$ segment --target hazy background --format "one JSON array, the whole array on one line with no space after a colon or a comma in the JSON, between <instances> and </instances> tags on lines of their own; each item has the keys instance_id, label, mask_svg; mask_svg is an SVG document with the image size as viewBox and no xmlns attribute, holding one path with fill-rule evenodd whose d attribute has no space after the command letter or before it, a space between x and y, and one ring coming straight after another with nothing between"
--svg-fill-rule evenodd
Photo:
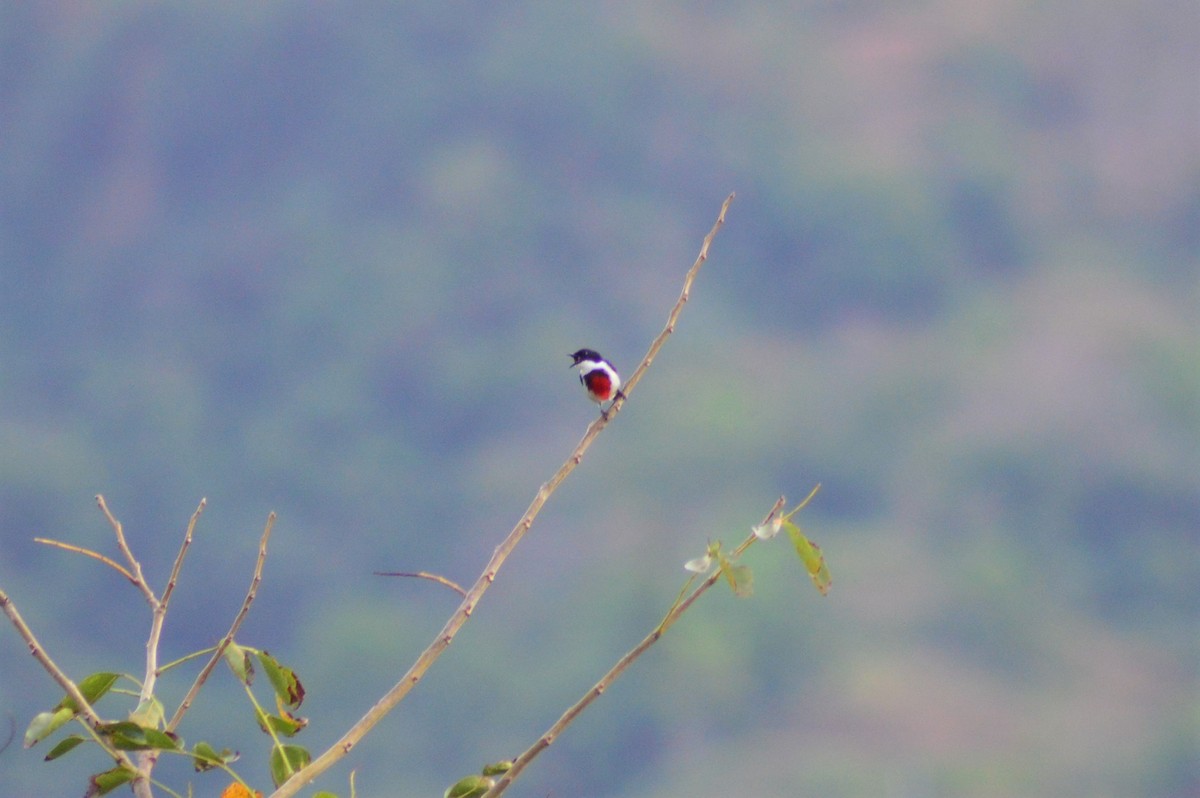
<instances>
[{"instance_id":1,"label":"hazy background","mask_svg":"<svg viewBox=\"0 0 1200 798\"><path fill-rule=\"evenodd\" d=\"M140 674L148 615L137 593L103 565L32 543L38 534L117 554L93 494L104 493L156 586L163 585L190 512L209 499L164 633L164 661L216 642L241 601L266 513L279 513L260 597L241 637L297 668L309 692L300 744L323 750L389 686L439 629L457 597L431 583L373 577L372 570L427 569L468 583L593 419L565 353L590 345L630 373L663 321L724 196L739 192L678 329L634 397L552 501L459 638L409 700L318 786L345 795L351 766L362 797L437 795L456 778L523 749L661 617L708 539L739 540L782 492L794 500L824 484L803 526L825 549L836 584L822 599L780 541L751 551L757 594L744 602L716 590L528 770L511 795L608 798L727 796L1200 796L1200 9L1194 3L556 2L499 3L7 3L0 7L0 584L71 676L105 668ZM86 750L48 765L18 744L28 719L60 698L7 623L0 633L0 715L18 737L0 756L3 795L76 795L103 759ZM185 740L241 749L243 774L266 788L265 742L229 673L220 670L182 730ZM169 783L214 796L224 783L171 762L157 771ZM178 702L195 669L163 679L163 701Z\"/></svg>"}]
</instances>

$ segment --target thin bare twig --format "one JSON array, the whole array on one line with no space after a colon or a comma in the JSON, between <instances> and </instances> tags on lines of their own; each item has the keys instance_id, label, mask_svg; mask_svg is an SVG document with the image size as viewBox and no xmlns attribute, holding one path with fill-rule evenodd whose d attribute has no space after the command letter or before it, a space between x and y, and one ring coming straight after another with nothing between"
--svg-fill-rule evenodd
<instances>
[{"instance_id":1,"label":"thin bare twig","mask_svg":"<svg viewBox=\"0 0 1200 798\"><path fill-rule=\"evenodd\" d=\"M137 579L125 568L108 557L95 551L71 544L51 539L35 537L34 542L55 547L95 559L113 568L137 587Z\"/></svg>"},{"instance_id":2,"label":"thin bare twig","mask_svg":"<svg viewBox=\"0 0 1200 798\"><path fill-rule=\"evenodd\" d=\"M603 694L613 682L623 674L633 662L660 639L666 631L700 596L714 585L722 576L718 568L709 576L684 600L673 606L664 619L638 644L618 660L608 672L574 704L531 746L513 761L512 767L499 778L496 783L482 798L498 798L515 780L529 763L552 743L589 705ZM767 515L763 523L768 523L784 508L785 500L781 495ZM753 533L734 551L734 556L742 552L757 539Z\"/></svg>"},{"instance_id":3,"label":"thin bare twig","mask_svg":"<svg viewBox=\"0 0 1200 798\"><path fill-rule=\"evenodd\" d=\"M182 542L167 583L163 591L160 603L162 612L166 612L171 597L174 591L185 556L193 540L194 531L199 518L206 506L206 498L202 498L190 519L185 532L185 536Z\"/></svg>"},{"instance_id":4,"label":"thin bare twig","mask_svg":"<svg viewBox=\"0 0 1200 798\"><path fill-rule=\"evenodd\" d=\"M141 591L152 608L157 606L158 600L144 577L140 564L134 556L126 541L121 524L110 511L102 495L96 495L96 502L108 520L114 531L119 549L125 557L130 567L130 571L134 577L134 583Z\"/></svg>"},{"instance_id":5,"label":"thin bare twig","mask_svg":"<svg viewBox=\"0 0 1200 798\"><path fill-rule=\"evenodd\" d=\"M541 486L523 516L496 549L483 571L435 638L397 682L336 742L272 793L271 798L291 798L347 754L384 717L401 702L452 642L457 633L470 617L478 602L493 582L504 562L529 530L545 503L563 480L573 472L596 437L616 415L625 400L619 396L609 411L592 422L574 451L551 478ZM681 295L669 316L667 325L655 340L625 387L623 396L627 397L674 329L678 316L689 295L691 286L700 267L707 258L711 242L723 224L726 212L735 195L730 194L723 203L716 222L704 239L698 257L686 275Z\"/></svg>"},{"instance_id":6,"label":"thin bare twig","mask_svg":"<svg viewBox=\"0 0 1200 798\"><path fill-rule=\"evenodd\" d=\"M166 732L173 732L182 720L198 693L234 638L246 616L256 596L258 587L261 582L263 569L267 552L267 546L277 515L272 511L268 516L260 541L259 549L252 579L240 609L229 629L216 648L213 654L197 676L191 687L165 728Z\"/></svg>"},{"instance_id":7,"label":"thin bare twig","mask_svg":"<svg viewBox=\"0 0 1200 798\"><path fill-rule=\"evenodd\" d=\"M9 721L9 730L7 736L2 745L0 743L0 753L3 753L11 743L15 736L16 728L16 722L14 716L10 714L8 717Z\"/></svg>"},{"instance_id":8,"label":"thin bare twig","mask_svg":"<svg viewBox=\"0 0 1200 798\"><path fill-rule=\"evenodd\" d=\"M425 572L374 572L374 575L419 578L430 580L456 591L460 596L466 597L466 590L453 581L447 578L436 574Z\"/></svg>"}]
</instances>

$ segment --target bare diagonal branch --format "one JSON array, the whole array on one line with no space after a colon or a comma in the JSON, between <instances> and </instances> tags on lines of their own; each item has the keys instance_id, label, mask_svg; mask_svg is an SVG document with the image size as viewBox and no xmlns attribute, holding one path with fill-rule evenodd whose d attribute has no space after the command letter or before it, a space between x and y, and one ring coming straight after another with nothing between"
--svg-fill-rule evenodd
<instances>
[{"instance_id":1,"label":"bare diagonal branch","mask_svg":"<svg viewBox=\"0 0 1200 798\"><path fill-rule=\"evenodd\" d=\"M54 680L74 701L86 724L96 733L96 739L104 744L108 753L117 763L135 773L138 769L126 754L122 751L106 747L98 731L103 722L78 687L52 659L25 622L13 602L4 591L0 589L0 609L8 618L18 633L26 643L32 655Z\"/></svg>"},{"instance_id":2,"label":"bare diagonal branch","mask_svg":"<svg viewBox=\"0 0 1200 798\"><path fill-rule=\"evenodd\" d=\"M727 211L736 195L732 192L724 201L715 222L703 241L696 259L686 275L680 296L669 314L665 327L655 339L637 368L624 385L623 391L627 396L638 383L670 335L674 332L677 321L690 295L691 288L699 270L708 257L708 252L712 242L724 223ZM618 404L623 404L623 400L618 399Z\"/></svg>"},{"instance_id":3,"label":"bare diagonal branch","mask_svg":"<svg viewBox=\"0 0 1200 798\"><path fill-rule=\"evenodd\" d=\"M647 650L661 639L668 629L692 604L721 578L721 570L715 570L684 600L673 606L661 623L632 649L619 659L607 673L574 704L531 746L513 761L513 765L482 798L498 798L511 784L531 761L554 742L561 733ZM763 523L769 523L784 507L785 499L781 495L767 515ZM736 550L739 554L755 541L756 537L752 533Z\"/></svg>"},{"instance_id":4,"label":"bare diagonal branch","mask_svg":"<svg viewBox=\"0 0 1200 798\"><path fill-rule=\"evenodd\" d=\"M470 617L480 599L494 581L501 567L529 530L548 499L562 482L573 472L596 437L616 415L625 400L619 396L610 411L592 422L573 452L550 479L539 488L528 508L511 531L496 549L480 575L435 638L397 682L336 742L272 793L271 798L291 798L347 754L384 717L401 702L452 642L457 633ZM723 224L726 212L734 197L731 193L723 203L718 218L704 239L698 257L686 275L681 295L668 317L667 325L655 340L624 389L626 396L637 383L674 329L678 317L689 296L692 284L700 267L707 258L711 242Z\"/></svg>"},{"instance_id":5,"label":"bare diagonal branch","mask_svg":"<svg viewBox=\"0 0 1200 798\"><path fill-rule=\"evenodd\" d=\"M199 504L190 519L185 532L185 536L182 542L167 583L161 598L162 611L165 613L176 584L185 557L193 540L194 531L199 518L206 506L206 498L202 498Z\"/></svg>"},{"instance_id":6,"label":"bare diagonal branch","mask_svg":"<svg viewBox=\"0 0 1200 798\"><path fill-rule=\"evenodd\" d=\"M256 596L258 587L261 582L263 569L267 552L267 546L277 515L272 511L268 516L260 541L259 549L251 582L239 611L232 623L230 628L198 675L185 697L166 726L165 731L172 732L176 729L209 676L238 632Z\"/></svg>"}]
</instances>

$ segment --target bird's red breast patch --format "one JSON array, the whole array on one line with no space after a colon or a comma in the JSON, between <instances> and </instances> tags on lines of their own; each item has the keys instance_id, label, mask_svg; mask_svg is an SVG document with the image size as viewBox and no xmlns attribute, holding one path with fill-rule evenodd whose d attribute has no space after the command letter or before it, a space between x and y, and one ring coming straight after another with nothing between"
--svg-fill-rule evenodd
<instances>
[{"instance_id":1,"label":"bird's red breast patch","mask_svg":"<svg viewBox=\"0 0 1200 798\"><path fill-rule=\"evenodd\" d=\"M581 376L590 394L594 395L599 401L607 401L611 398L612 390L612 380L604 369L596 368Z\"/></svg>"}]
</instances>

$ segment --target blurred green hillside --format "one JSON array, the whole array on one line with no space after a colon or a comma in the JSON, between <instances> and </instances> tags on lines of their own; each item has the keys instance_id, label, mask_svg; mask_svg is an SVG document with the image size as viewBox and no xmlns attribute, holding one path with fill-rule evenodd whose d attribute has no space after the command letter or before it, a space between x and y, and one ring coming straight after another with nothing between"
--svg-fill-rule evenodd
<instances>
[{"instance_id":1,"label":"blurred green hillside","mask_svg":"<svg viewBox=\"0 0 1200 798\"><path fill-rule=\"evenodd\" d=\"M98 564L32 543L40 535L112 552L111 533L92 500L102 492L158 585L164 582L191 511L209 499L165 632L164 660L215 642L240 603L266 513L279 512L263 589L242 637L297 667L309 691L307 745L323 749L399 675L453 610L455 596L430 584L372 577L373 570L431 570L467 583L592 420L565 353L590 345L630 372L658 330L726 193L739 193L676 333L632 399L553 500L454 645L414 695L351 756L361 796L437 795L457 777L522 749L663 615L708 538L740 539L781 492L798 501L817 481L824 487L803 522L832 565L835 589L823 600L782 550L754 549L755 598L707 598L530 769L511 795L631 798L694 796L1200 796L1200 68L1195 4L945 3L886 3L6 4L0 8L0 582L68 673L140 669L148 615L135 592ZM59 695L14 634L0 630L0 714L20 729ZM184 736L241 749L245 765L266 750L230 678L203 694ZM0 757L5 795L80 795L84 765L11 746ZM345 767L319 786L345 794ZM163 764L164 780L193 778L181 765ZM217 793L216 781L196 777L197 796ZM188 687L183 678L163 688L170 703Z\"/></svg>"}]
</instances>

